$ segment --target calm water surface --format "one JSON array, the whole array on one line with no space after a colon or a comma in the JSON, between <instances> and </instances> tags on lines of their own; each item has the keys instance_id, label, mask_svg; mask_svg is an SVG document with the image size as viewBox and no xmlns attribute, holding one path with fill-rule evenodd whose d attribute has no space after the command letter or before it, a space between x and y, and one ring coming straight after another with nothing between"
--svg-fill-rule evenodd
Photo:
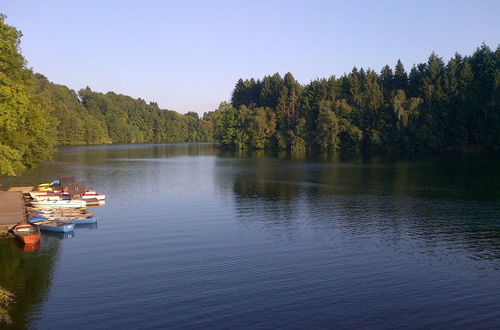
<instances>
[{"instance_id":1,"label":"calm water surface","mask_svg":"<svg viewBox=\"0 0 500 330\"><path fill-rule=\"evenodd\" d=\"M223 154L208 144L173 144L165 145L104 146L62 148L53 161L48 162L18 178L0 179L3 186L35 184L70 175L107 194L107 205L94 211L99 217L98 227L77 229L72 237L44 236L41 250L24 253L13 240L0 240L0 285L15 292L18 302L11 310L14 320L13 328L55 329L208 328L436 328L498 328L500 324L500 164L499 160L457 157L408 159L308 158L299 155Z\"/></svg>"}]
</instances>

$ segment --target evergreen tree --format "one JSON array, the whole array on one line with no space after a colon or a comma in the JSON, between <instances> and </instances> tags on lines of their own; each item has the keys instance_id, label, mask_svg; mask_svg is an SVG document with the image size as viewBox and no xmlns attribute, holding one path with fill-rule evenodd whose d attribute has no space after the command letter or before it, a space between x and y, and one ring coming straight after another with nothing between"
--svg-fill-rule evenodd
<instances>
[{"instance_id":1,"label":"evergreen tree","mask_svg":"<svg viewBox=\"0 0 500 330\"><path fill-rule=\"evenodd\" d=\"M394 78L393 89L396 90L400 89L401 90L407 90L408 86L408 76L404 68L404 66L402 62L398 59L395 69L394 74Z\"/></svg>"},{"instance_id":2,"label":"evergreen tree","mask_svg":"<svg viewBox=\"0 0 500 330\"><path fill-rule=\"evenodd\" d=\"M256 121L249 109L255 109L254 98L245 95L254 95L254 80L238 81L233 94L233 105L240 106L235 113L239 118L237 141L222 144L260 149L274 145L280 149L290 150L315 147L324 151L340 150L355 151L361 148L374 151L437 152L480 150L500 150L500 115L498 109L498 92L500 56L499 48L494 52L483 44L471 57L464 57L458 54L447 62L433 52L427 62L414 65L408 75L399 59L393 72L389 66L384 66L378 76L373 70L354 67L350 73L337 78L317 79L304 86L299 85L289 72L282 80L279 74L264 77L259 86L259 106L264 105L269 113L274 113L276 120L276 130L262 142L257 132L262 131L263 121Z\"/></svg>"}]
</instances>

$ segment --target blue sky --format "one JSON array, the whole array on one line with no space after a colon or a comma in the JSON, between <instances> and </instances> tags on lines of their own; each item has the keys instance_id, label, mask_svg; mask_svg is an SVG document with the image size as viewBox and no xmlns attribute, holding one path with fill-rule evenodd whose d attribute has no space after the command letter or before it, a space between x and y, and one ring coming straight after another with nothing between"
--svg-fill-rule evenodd
<instances>
[{"instance_id":1,"label":"blue sky","mask_svg":"<svg viewBox=\"0 0 500 330\"><path fill-rule=\"evenodd\" d=\"M53 82L66 85L75 90L89 86L94 90L102 92L112 91L157 102L162 107L184 113L188 111L204 112L214 110L221 101L229 100L236 81L240 78L260 78L270 74L291 72L300 83L305 84L316 78L342 74L351 70L353 66L369 68L379 71L386 64L394 65L399 57L408 69L415 63L425 62L433 50L447 61L456 52L469 56L483 41L494 49L500 41L500 1L479 0L475 1L312 1L201 1L117 1L49 1L1 0L0 11L8 16L7 23L16 27L23 32L21 48L30 68L45 75Z\"/></svg>"}]
</instances>

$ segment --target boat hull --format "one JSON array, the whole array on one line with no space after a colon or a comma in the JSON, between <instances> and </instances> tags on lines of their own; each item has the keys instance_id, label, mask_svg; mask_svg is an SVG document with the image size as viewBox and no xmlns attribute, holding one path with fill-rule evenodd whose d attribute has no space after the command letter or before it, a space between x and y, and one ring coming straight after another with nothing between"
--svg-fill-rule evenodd
<instances>
[{"instance_id":1,"label":"boat hull","mask_svg":"<svg viewBox=\"0 0 500 330\"><path fill-rule=\"evenodd\" d=\"M97 216L86 216L82 215L78 216L79 215L63 217L65 216L46 216L38 215L36 216L29 216L28 219L29 222L35 224L38 222L43 221L57 221L66 223L81 224L92 224L97 222L98 218Z\"/></svg>"},{"instance_id":2,"label":"boat hull","mask_svg":"<svg viewBox=\"0 0 500 330\"><path fill-rule=\"evenodd\" d=\"M63 220L75 224L93 224L97 222L98 218L97 216L92 216L90 217L77 219L67 220Z\"/></svg>"},{"instance_id":3,"label":"boat hull","mask_svg":"<svg viewBox=\"0 0 500 330\"><path fill-rule=\"evenodd\" d=\"M30 224L26 222L20 222L10 230L13 235L21 242L25 244L37 244L40 240L40 232L39 228Z\"/></svg>"},{"instance_id":4,"label":"boat hull","mask_svg":"<svg viewBox=\"0 0 500 330\"><path fill-rule=\"evenodd\" d=\"M30 196L38 200L70 200L72 196L66 193L62 193L47 191L35 191L30 193ZM90 199L95 199L100 201L106 199L105 195L93 192L87 193L89 192L87 192L80 196L83 200Z\"/></svg>"},{"instance_id":5,"label":"boat hull","mask_svg":"<svg viewBox=\"0 0 500 330\"><path fill-rule=\"evenodd\" d=\"M49 221L45 220L45 221L34 222L35 225L39 227L40 230L45 231L64 233L73 231L75 226L73 223L69 223L56 221Z\"/></svg>"},{"instance_id":6,"label":"boat hull","mask_svg":"<svg viewBox=\"0 0 500 330\"><path fill-rule=\"evenodd\" d=\"M88 204L85 201L81 200L36 200L31 202L31 205L38 208L71 208L77 208L84 207Z\"/></svg>"},{"instance_id":7,"label":"boat hull","mask_svg":"<svg viewBox=\"0 0 500 330\"><path fill-rule=\"evenodd\" d=\"M96 199L100 201L105 200L105 195L103 194L93 194L89 195L85 194L81 196L83 200L84 199Z\"/></svg>"},{"instance_id":8,"label":"boat hull","mask_svg":"<svg viewBox=\"0 0 500 330\"><path fill-rule=\"evenodd\" d=\"M32 223L43 220L46 220L46 218L42 216L28 216L27 220L28 220L29 223Z\"/></svg>"}]
</instances>

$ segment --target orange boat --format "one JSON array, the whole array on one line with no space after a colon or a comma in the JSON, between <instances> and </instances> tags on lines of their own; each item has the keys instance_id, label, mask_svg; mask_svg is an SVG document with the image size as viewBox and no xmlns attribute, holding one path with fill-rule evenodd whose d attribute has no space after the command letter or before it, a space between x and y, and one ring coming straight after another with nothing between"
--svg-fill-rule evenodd
<instances>
[{"instance_id":1,"label":"orange boat","mask_svg":"<svg viewBox=\"0 0 500 330\"><path fill-rule=\"evenodd\" d=\"M40 231L38 227L26 222L20 222L10 229L11 233L20 241L25 244L34 244L40 242Z\"/></svg>"}]
</instances>

